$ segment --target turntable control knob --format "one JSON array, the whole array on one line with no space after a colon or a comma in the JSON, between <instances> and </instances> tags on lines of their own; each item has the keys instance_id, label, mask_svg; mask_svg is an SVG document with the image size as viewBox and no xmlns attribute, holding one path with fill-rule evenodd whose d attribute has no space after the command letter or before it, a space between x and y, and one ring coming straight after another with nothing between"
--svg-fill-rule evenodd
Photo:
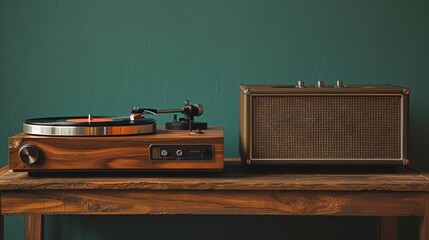
<instances>
[{"instance_id":1,"label":"turntable control knob","mask_svg":"<svg viewBox=\"0 0 429 240\"><path fill-rule=\"evenodd\" d=\"M22 146L19 151L19 159L26 164L30 164L30 165L35 163L40 159L42 155L40 149L36 146L32 144L26 144Z\"/></svg>"},{"instance_id":2,"label":"turntable control knob","mask_svg":"<svg viewBox=\"0 0 429 240\"><path fill-rule=\"evenodd\" d=\"M176 155L180 157L183 155L183 151L179 149L176 151Z\"/></svg>"},{"instance_id":3,"label":"turntable control knob","mask_svg":"<svg viewBox=\"0 0 429 240\"><path fill-rule=\"evenodd\" d=\"M205 159L212 159L213 157L213 153L211 149L207 149L202 153L202 157Z\"/></svg>"},{"instance_id":4,"label":"turntable control knob","mask_svg":"<svg viewBox=\"0 0 429 240\"><path fill-rule=\"evenodd\" d=\"M161 152L161 156L165 157L168 156L168 151L166 150L162 150Z\"/></svg>"}]
</instances>

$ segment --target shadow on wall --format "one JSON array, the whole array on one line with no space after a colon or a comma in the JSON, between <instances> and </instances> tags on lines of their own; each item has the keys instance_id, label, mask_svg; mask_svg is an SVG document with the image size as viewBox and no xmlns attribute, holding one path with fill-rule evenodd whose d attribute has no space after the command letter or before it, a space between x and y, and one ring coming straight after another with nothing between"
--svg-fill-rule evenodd
<instances>
[{"instance_id":1,"label":"shadow on wall","mask_svg":"<svg viewBox=\"0 0 429 240\"><path fill-rule=\"evenodd\" d=\"M417 105L413 110L413 104L411 105L410 122L409 144L408 148L410 160L410 165L413 169L417 169L420 171L429 171L429 163L428 159L429 155L428 153L429 143L429 119L423 111L418 111Z\"/></svg>"}]
</instances>

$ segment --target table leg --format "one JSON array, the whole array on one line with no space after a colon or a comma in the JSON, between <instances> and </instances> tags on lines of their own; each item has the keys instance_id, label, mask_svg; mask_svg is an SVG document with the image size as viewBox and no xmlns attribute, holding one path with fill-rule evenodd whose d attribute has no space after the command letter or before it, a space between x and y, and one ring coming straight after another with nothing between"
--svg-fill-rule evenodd
<instances>
[{"instance_id":1,"label":"table leg","mask_svg":"<svg viewBox=\"0 0 429 240\"><path fill-rule=\"evenodd\" d=\"M428 234L429 228L429 195L427 194L425 194L425 206L424 215L425 216L421 217L420 224L420 234L419 239L422 240L429 240L429 232Z\"/></svg>"},{"instance_id":2,"label":"table leg","mask_svg":"<svg viewBox=\"0 0 429 240\"><path fill-rule=\"evenodd\" d=\"M24 239L27 240L42 240L43 238L43 232L44 216L42 215L27 215L26 214L25 219L24 228L25 226Z\"/></svg>"},{"instance_id":3,"label":"table leg","mask_svg":"<svg viewBox=\"0 0 429 240\"><path fill-rule=\"evenodd\" d=\"M0 240L3 240L4 238L4 216L2 215L0 215Z\"/></svg>"},{"instance_id":4,"label":"table leg","mask_svg":"<svg viewBox=\"0 0 429 240\"><path fill-rule=\"evenodd\" d=\"M397 238L397 218L395 217L378 217L377 226L378 227L377 231L378 239L381 240L396 240Z\"/></svg>"}]
</instances>

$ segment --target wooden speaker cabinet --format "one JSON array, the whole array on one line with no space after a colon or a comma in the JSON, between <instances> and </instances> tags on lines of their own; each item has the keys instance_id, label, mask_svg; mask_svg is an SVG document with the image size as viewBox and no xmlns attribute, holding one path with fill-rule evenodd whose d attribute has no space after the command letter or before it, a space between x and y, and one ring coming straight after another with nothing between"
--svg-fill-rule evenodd
<instances>
[{"instance_id":1,"label":"wooden speaker cabinet","mask_svg":"<svg viewBox=\"0 0 429 240\"><path fill-rule=\"evenodd\" d=\"M240 135L239 142L240 154L243 162L248 165L256 165L260 164L271 165L302 165L306 164L323 165L406 165L410 162L407 157L407 145L409 97L410 90L404 88L390 85L345 85L339 80L336 85L325 86L321 80L315 86L306 86L300 80L297 85L241 85L239 98L240 106Z\"/></svg>"}]
</instances>

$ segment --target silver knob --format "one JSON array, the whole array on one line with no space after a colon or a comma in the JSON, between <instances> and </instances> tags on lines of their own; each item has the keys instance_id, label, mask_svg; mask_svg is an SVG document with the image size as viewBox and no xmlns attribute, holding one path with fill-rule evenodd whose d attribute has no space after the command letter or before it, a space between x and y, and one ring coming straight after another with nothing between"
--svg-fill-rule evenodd
<instances>
[{"instance_id":1,"label":"silver knob","mask_svg":"<svg viewBox=\"0 0 429 240\"><path fill-rule=\"evenodd\" d=\"M324 88L325 86L324 81L321 80L317 82L317 88Z\"/></svg>"},{"instance_id":2,"label":"silver knob","mask_svg":"<svg viewBox=\"0 0 429 240\"><path fill-rule=\"evenodd\" d=\"M176 155L180 157L183 155L183 151L179 149L179 150L176 151Z\"/></svg>"},{"instance_id":3,"label":"silver knob","mask_svg":"<svg viewBox=\"0 0 429 240\"><path fill-rule=\"evenodd\" d=\"M162 150L161 153L162 156L164 157L168 156L168 151L166 150Z\"/></svg>"},{"instance_id":4,"label":"silver knob","mask_svg":"<svg viewBox=\"0 0 429 240\"><path fill-rule=\"evenodd\" d=\"M40 149L36 146L31 144L24 144L19 150L19 155L18 153L19 158L22 162L26 164L31 164L29 165L36 163L41 157L41 153Z\"/></svg>"},{"instance_id":5,"label":"silver knob","mask_svg":"<svg viewBox=\"0 0 429 240\"><path fill-rule=\"evenodd\" d=\"M298 88L304 88L305 87L304 82L305 81L298 81L297 85L295 86Z\"/></svg>"},{"instance_id":6,"label":"silver knob","mask_svg":"<svg viewBox=\"0 0 429 240\"><path fill-rule=\"evenodd\" d=\"M336 87L339 88L345 87L344 86L343 81L342 80L338 80L336 83Z\"/></svg>"}]
</instances>

